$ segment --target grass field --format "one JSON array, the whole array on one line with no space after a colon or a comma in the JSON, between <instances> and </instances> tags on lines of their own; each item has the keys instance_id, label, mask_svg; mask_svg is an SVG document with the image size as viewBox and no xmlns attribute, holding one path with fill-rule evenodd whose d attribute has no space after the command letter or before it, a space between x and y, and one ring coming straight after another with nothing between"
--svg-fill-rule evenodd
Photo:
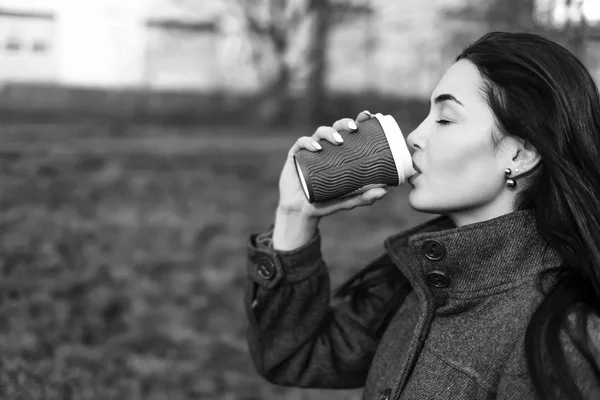
<instances>
[{"instance_id":1,"label":"grass field","mask_svg":"<svg viewBox=\"0 0 600 400\"><path fill-rule=\"evenodd\" d=\"M360 391L299 390L274 386L258 377L248 356L244 335L246 321L242 306L242 286L246 276L246 244L248 233L263 230L271 223L277 200L277 179L287 151L297 136L313 132L267 132L256 129L135 127L116 138L107 124L39 125L16 124L0 126L0 190L0 306L0 399L172 399L359 399ZM375 206L336 214L322 221L323 249L335 286L383 250L382 239L396 231L431 216L416 213L406 204L407 187L394 189Z\"/></svg>"}]
</instances>

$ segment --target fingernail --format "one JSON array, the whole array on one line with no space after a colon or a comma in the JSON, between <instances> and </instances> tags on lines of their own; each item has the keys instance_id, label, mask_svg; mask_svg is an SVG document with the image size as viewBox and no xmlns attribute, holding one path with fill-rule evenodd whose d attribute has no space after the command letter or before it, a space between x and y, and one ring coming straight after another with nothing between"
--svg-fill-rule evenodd
<instances>
[{"instance_id":1,"label":"fingernail","mask_svg":"<svg viewBox=\"0 0 600 400\"><path fill-rule=\"evenodd\" d=\"M351 120L347 123L348 128L352 130L356 130L357 128L357 126L355 122Z\"/></svg>"},{"instance_id":2,"label":"fingernail","mask_svg":"<svg viewBox=\"0 0 600 400\"><path fill-rule=\"evenodd\" d=\"M314 141L313 144L318 150L322 150L322 147L318 142Z\"/></svg>"},{"instance_id":3,"label":"fingernail","mask_svg":"<svg viewBox=\"0 0 600 400\"><path fill-rule=\"evenodd\" d=\"M343 138L342 137L339 133L335 132L334 134L333 132L333 137L337 142L341 143L343 142Z\"/></svg>"}]
</instances>

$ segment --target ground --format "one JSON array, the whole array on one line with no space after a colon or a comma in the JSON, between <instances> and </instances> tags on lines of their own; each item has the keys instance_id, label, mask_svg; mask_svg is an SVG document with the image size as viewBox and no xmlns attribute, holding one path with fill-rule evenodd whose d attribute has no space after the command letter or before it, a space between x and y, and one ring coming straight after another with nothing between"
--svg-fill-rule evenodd
<instances>
[{"instance_id":1,"label":"ground","mask_svg":"<svg viewBox=\"0 0 600 400\"><path fill-rule=\"evenodd\" d=\"M271 223L277 200L277 180L287 151L299 132L234 128L137 126L115 135L108 125L100 123L14 124L0 126L0 307L0 399L132 399L243 399L359 399L361 391L304 390L276 387L256 375L244 339L246 321L242 305L242 289L246 274L246 243L249 233L263 230ZM407 187L394 188L376 206L338 213L322 220L323 250L335 286L382 251L384 237L430 216L416 213L407 205Z\"/></svg>"}]
</instances>

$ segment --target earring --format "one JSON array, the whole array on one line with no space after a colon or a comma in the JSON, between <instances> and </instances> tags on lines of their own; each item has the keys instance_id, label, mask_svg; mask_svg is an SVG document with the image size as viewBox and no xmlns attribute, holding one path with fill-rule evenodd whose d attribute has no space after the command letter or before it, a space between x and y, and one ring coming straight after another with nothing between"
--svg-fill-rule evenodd
<instances>
[{"instance_id":1,"label":"earring","mask_svg":"<svg viewBox=\"0 0 600 400\"><path fill-rule=\"evenodd\" d=\"M517 184L516 180L512 178L508 178L510 176L511 172L512 171L508 168L504 170L505 174L506 178L507 176L506 186L511 189L515 188L517 185Z\"/></svg>"}]
</instances>

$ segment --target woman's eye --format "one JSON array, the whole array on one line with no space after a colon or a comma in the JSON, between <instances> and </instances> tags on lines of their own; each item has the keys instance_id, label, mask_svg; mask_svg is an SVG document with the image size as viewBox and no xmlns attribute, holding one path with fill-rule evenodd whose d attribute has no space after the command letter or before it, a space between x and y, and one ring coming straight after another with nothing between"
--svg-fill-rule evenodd
<instances>
[{"instance_id":1,"label":"woman's eye","mask_svg":"<svg viewBox=\"0 0 600 400\"><path fill-rule=\"evenodd\" d=\"M447 125L451 123L450 121L441 119L442 120L438 120L435 122L441 125Z\"/></svg>"}]
</instances>

